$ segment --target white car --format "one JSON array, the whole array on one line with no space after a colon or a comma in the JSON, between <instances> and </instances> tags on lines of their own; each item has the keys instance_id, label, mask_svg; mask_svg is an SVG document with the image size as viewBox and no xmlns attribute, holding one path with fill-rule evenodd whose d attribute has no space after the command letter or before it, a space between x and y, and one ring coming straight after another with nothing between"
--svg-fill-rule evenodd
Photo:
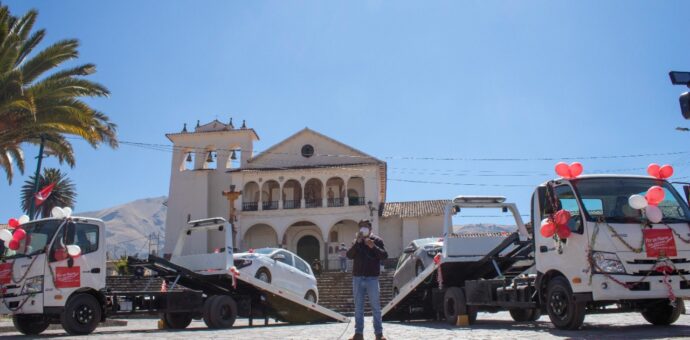
<instances>
[{"instance_id":1,"label":"white car","mask_svg":"<svg viewBox=\"0 0 690 340\"><path fill-rule=\"evenodd\" d=\"M316 303L318 299L317 281L309 265L303 259L291 252L284 249L276 248L262 248L252 250L248 252L234 254L234 264L241 274L251 275L263 281L284 289L300 296L302 296L307 300Z\"/></svg>"}]
</instances>

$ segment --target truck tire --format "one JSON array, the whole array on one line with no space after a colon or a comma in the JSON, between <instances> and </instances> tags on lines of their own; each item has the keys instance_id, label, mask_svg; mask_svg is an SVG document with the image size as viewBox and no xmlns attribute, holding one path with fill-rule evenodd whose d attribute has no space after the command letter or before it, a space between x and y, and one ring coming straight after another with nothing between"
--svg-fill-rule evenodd
<instances>
[{"instance_id":1,"label":"truck tire","mask_svg":"<svg viewBox=\"0 0 690 340\"><path fill-rule=\"evenodd\" d=\"M101 306L95 297L89 294L82 293L72 296L67 303L63 314L61 314L61 323L65 331L71 335L86 335L92 333L96 328L101 320L102 314Z\"/></svg>"},{"instance_id":2,"label":"truck tire","mask_svg":"<svg viewBox=\"0 0 690 340\"><path fill-rule=\"evenodd\" d=\"M203 317L204 321L209 328L216 329L224 329L232 327L237 316L237 307L236 303L232 297L223 295L215 295L208 298L204 305Z\"/></svg>"},{"instance_id":3,"label":"truck tire","mask_svg":"<svg viewBox=\"0 0 690 340\"><path fill-rule=\"evenodd\" d=\"M511 309L509 312L514 321L519 322L532 322L537 320L541 317L541 313L540 309L536 308L530 308L528 309Z\"/></svg>"},{"instance_id":4,"label":"truck tire","mask_svg":"<svg viewBox=\"0 0 690 340\"><path fill-rule=\"evenodd\" d=\"M668 300L664 300L649 306L641 312L642 316L650 323L654 325L669 325L678 320L683 308L683 299L677 298L675 307L670 306Z\"/></svg>"},{"instance_id":5,"label":"truck tire","mask_svg":"<svg viewBox=\"0 0 690 340\"><path fill-rule=\"evenodd\" d=\"M558 329L571 330L579 329L582 325L584 321L586 308L585 303L581 302L576 302L569 284L565 278L560 276L554 278L548 282L547 286L546 303L546 309L549 316L550 320Z\"/></svg>"},{"instance_id":6,"label":"truck tire","mask_svg":"<svg viewBox=\"0 0 690 340\"><path fill-rule=\"evenodd\" d=\"M458 316L463 315L468 315L470 325L476 321L477 313L474 309L467 306L464 291L458 287L450 287L445 291L443 302L443 309L446 321L452 325L456 325Z\"/></svg>"},{"instance_id":7,"label":"truck tire","mask_svg":"<svg viewBox=\"0 0 690 340\"><path fill-rule=\"evenodd\" d=\"M164 313L162 319L165 325L165 328L170 329L184 329L188 327L192 320L192 317L190 313Z\"/></svg>"},{"instance_id":8,"label":"truck tire","mask_svg":"<svg viewBox=\"0 0 690 340\"><path fill-rule=\"evenodd\" d=\"M43 315L13 315L13 323L16 330L25 335L37 335L48 329L49 323Z\"/></svg>"}]
</instances>

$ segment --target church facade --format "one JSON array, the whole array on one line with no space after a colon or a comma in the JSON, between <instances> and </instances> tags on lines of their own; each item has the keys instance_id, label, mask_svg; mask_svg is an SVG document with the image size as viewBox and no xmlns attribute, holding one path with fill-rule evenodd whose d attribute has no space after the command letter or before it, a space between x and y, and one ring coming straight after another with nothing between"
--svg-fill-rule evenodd
<instances>
[{"instance_id":1,"label":"church facade","mask_svg":"<svg viewBox=\"0 0 690 340\"><path fill-rule=\"evenodd\" d=\"M240 128L216 120L201 126L198 122L194 131L184 131L166 135L174 145L171 170L164 253L170 253L177 240L180 229L190 220L220 216L233 221L234 245L235 251L264 247L282 247L294 252L309 262L318 257L327 268L337 268L337 246L341 243L350 244L358 229L356 223L364 218L372 222L373 232L383 238L391 257L397 257L411 240L423 237L436 237L442 234L444 201L386 202L387 164L383 161L308 128L299 131L262 152L254 154L254 143L260 139L255 130L247 127L244 122ZM217 238L193 234L189 252L210 252L221 247Z\"/></svg>"}]
</instances>

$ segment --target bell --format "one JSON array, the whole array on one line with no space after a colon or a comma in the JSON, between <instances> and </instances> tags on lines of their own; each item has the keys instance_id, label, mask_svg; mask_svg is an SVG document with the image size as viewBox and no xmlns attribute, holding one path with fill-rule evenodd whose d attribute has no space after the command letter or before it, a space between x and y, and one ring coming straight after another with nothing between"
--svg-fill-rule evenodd
<instances>
[{"instance_id":1,"label":"bell","mask_svg":"<svg viewBox=\"0 0 690 340\"><path fill-rule=\"evenodd\" d=\"M231 156L230 159L232 160L236 160L237 158L235 150L232 150Z\"/></svg>"},{"instance_id":2,"label":"bell","mask_svg":"<svg viewBox=\"0 0 690 340\"><path fill-rule=\"evenodd\" d=\"M192 162L191 152L190 154L189 152L186 158L186 162Z\"/></svg>"},{"instance_id":3,"label":"bell","mask_svg":"<svg viewBox=\"0 0 690 340\"><path fill-rule=\"evenodd\" d=\"M207 157L206 162L209 163L213 162L213 157L212 152L209 152Z\"/></svg>"}]
</instances>

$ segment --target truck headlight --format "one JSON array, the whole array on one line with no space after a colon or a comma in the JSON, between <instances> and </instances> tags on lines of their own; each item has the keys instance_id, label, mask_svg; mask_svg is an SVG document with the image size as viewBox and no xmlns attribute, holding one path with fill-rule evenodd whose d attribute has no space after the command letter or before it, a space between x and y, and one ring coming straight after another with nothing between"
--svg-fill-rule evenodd
<instances>
[{"instance_id":1,"label":"truck headlight","mask_svg":"<svg viewBox=\"0 0 690 340\"><path fill-rule=\"evenodd\" d=\"M601 272L606 273L612 274L625 273L625 269L622 263L616 254L611 253L599 252L594 252L592 256L595 264Z\"/></svg>"},{"instance_id":2,"label":"truck headlight","mask_svg":"<svg viewBox=\"0 0 690 340\"><path fill-rule=\"evenodd\" d=\"M23 287L22 286L21 294L28 294L41 293L43 289L43 275L39 275L39 276L32 277L26 280Z\"/></svg>"}]
</instances>

